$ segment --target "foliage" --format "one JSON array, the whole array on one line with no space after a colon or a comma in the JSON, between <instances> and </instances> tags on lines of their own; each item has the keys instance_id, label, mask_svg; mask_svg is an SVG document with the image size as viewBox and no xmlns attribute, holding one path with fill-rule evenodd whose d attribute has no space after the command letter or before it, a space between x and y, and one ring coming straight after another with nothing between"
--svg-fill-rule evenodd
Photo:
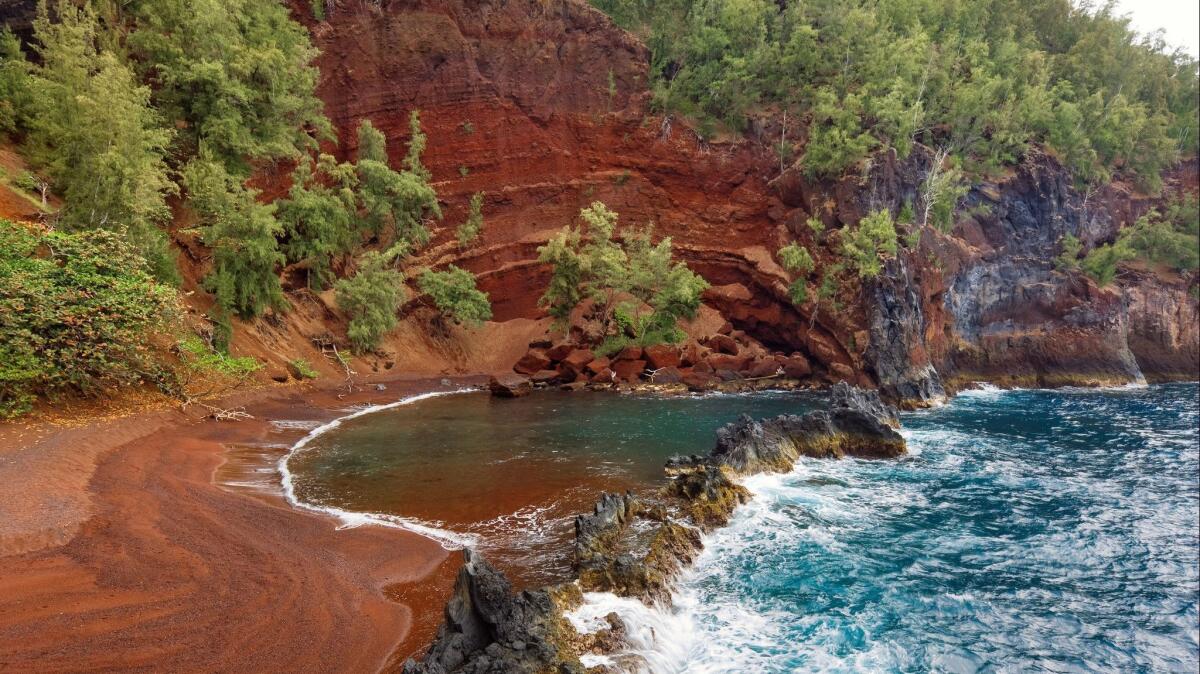
<instances>
[{"instance_id":1,"label":"foliage","mask_svg":"<svg viewBox=\"0 0 1200 674\"><path fill-rule=\"evenodd\" d=\"M1082 270L1102 287L1109 285L1114 279L1120 263L1135 258L1136 254L1125 242L1119 239L1116 243L1104 244L1093 249L1082 261L1081 266Z\"/></svg>"},{"instance_id":2,"label":"foliage","mask_svg":"<svg viewBox=\"0 0 1200 674\"><path fill-rule=\"evenodd\" d=\"M28 114L31 108L30 75L30 67L22 52L19 40L7 26L0 28L0 134L9 134L15 132L26 120L22 117Z\"/></svg>"},{"instance_id":3,"label":"foliage","mask_svg":"<svg viewBox=\"0 0 1200 674\"><path fill-rule=\"evenodd\" d=\"M1077 237L1069 233L1062 238L1061 243L1062 250L1055 262L1055 266L1062 271L1078 270L1080 266L1079 256L1082 250L1082 243Z\"/></svg>"},{"instance_id":4,"label":"foliage","mask_svg":"<svg viewBox=\"0 0 1200 674\"><path fill-rule=\"evenodd\" d=\"M204 280L205 287L215 295L217 303L224 311L246 319L257 317L267 308L283 309L286 305L276 268L285 258L279 251L277 239L282 230L274 216L275 206L259 203L256 191L245 187L240 180L227 172L224 164L203 152L189 163L184 172L184 180L192 205L200 217L202 239L213 250L213 268Z\"/></svg>"},{"instance_id":5,"label":"foliage","mask_svg":"<svg viewBox=\"0 0 1200 674\"><path fill-rule=\"evenodd\" d=\"M897 236L892 218L887 210L877 210L864 217L855 227L848 226L841 231L841 254L861 278L873 278L882 271L882 258L896 255L897 249Z\"/></svg>"},{"instance_id":6,"label":"foliage","mask_svg":"<svg viewBox=\"0 0 1200 674\"><path fill-rule=\"evenodd\" d=\"M477 289L475 278L471 273L451 264L446 270L441 272L430 270L424 272L418 279L418 284L422 292L429 295L442 314L456 323L477 326L492 318L491 305L487 294Z\"/></svg>"},{"instance_id":7,"label":"foliage","mask_svg":"<svg viewBox=\"0 0 1200 674\"><path fill-rule=\"evenodd\" d=\"M456 234L459 247L466 248L480 236L483 225L482 206L485 193L480 192L473 195L470 200L468 217L458 228Z\"/></svg>"},{"instance_id":8,"label":"foliage","mask_svg":"<svg viewBox=\"0 0 1200 674\"><path fill-rule=\"evenodd\" d=\"M804 304L808 299L808 290L807 275L815 269L815 263L808 249L795 243L791 243L778 251L777 256L784 268L798 275L789 286L788 291L789 296L793 303L797 305Z\"/></svg>"},{"instance_id":9,"label":"foliage","mask_svg":"<svg viewBox=\"0 0 1200 674\"><path fill-rule=\"evenodd\" d=\"M1186 53L1169 49L1158 34L1139 38L1113 4L1078 4L1068 0L848 0L808 0L802 3L759 0L591 0L619 24L641 35L651 50L654 102L660 111L693 116L702 130L718 119L733 129L743 129L748 118L770 108L808 117L810 127L802 165L812 175L836 175L857 164L876 148L894 148L902 159L918 143L947 149L971 173L990 171L1018 160L1032 141L1048 144L1083 180L1102 181L1116 170L1127 170L1155 189L1161 171L1181 153L1194 154L1198 147L1197 61Z\"/></svg>"},{"instance_id":10,"label":"foliage","mask_svg":"<svg viewBox=\"0 0 1200 674\"><path fill-rule=\"evenodd\" d=\"M307 379L315 379L319 377L319 374L306 359L294 359L289 362L290 369L299 375L300 378Z\"/></svg>"},{"instance_id":11,"label":"foliage","mask_svg":"<svg viewBox=\"0 0 1200 674\"><path fill-rule=\"evenodd\" d=\"M306 30L290 18L288 8L277 0L135 0L130 11L137 25L127 41L135 64L153 85L155 103L170 120L179 120L178 149L183 156L193 156L203 146L233 174L246 177L252 161L299 157L301 150L316 147L312 134L331 138L331 128L314 93L319 72L310 64L317 55Z\"/></svg>"},{"instance_id":12,"label":"foliage","mask_svg":"<svg viewBox=\"0 0 1200 674\"><path fill-rule=\"evenodd\" d=\"M29 84L26 154L41 168L65 203L58 217L59 226L71 230L101 228L109 230L124 229L161 280L179 280L164 234L157 224L171 217L165 198L178 191L169 176L165 158L172 135L150 105L150 90L139 83L134 72L111 52L101 50L102 28L90 5L78 6L66 0L40 5L34 28L40 62L32 68Z\"/></svg>"},{"instance_id":13,"label":"foliage","mask_svg":"<svg viewBox=\"0 0 1200 674\"><path fill-rule=\"evenodd\" d=\"M1121 232L1120 239L1126 242L1137 257L1153 264L1161 264L1180 271L1194 270L1200 267L1200 211L1196 194L1192 193L1168 202L1165 212L1152 211L1137 220L1134 225Z\"/></svg>"},{"instance_id":14,"label":"foliage","mask_svg":"<svg viewBox=\"0 0 1200 674\"><path fill-rule=\"evenodd\" d=\"M709 285L682 262L673 263L670 237L653 244L651 227L622 231L620 241L614 238L618 215L599 201L580 211L584 227L566 227L539 248L539 260L552 268L550 283L540 302L561 324L584 299L590 299L598 310L603 334L607 336L612 332L645 341L675 336L677 319L694 317L699 307L700 295Z\"/></svg>"},{"instance_id":15,"label":"foliage","mask_svg":"<svg viewBox=\"0 0 1200 674\"><path fill-rule=\"evenodd\" d=\"M45 230L0 219L0 314L5 318L0 323L0 418L27 412L36 395L52 395L67 391L93 395L106 385L138 383L153 377L158 366L148 338L169 329L176 312L176 291L155 281L145 270L145 261L120 233L100 230L74 233Z\"/></svg>"},{"instance_id":16,"label":"foliage","mask_svg":"<svg viewBox=\"0 0 1200 674\"><path fill-rule=\"evenodd\" d=\"M177 343L178 350L186 368L203 373L214 374L235 379L245 379L262 368L261 364L252 357L234 357L213 348L196 336L190 336Z\"/></svg>"},{"instance_id":17,"label":"foliage","mask_svg":"<svg viewBox=\"0 0 1200 674\"><path fill-rule=\"evenodd\" d=\"M429 184L429 174L419 160L426 141L420 129L418 116L415 110L411 117L413 132L405 162L406 170L397 172L391 169L387 162L386 138L368 120L364 120L358 129L359 155L355 166L358 176L358 194L365 222L371 233L380 234L390 228L400 240L420 246L428 243L431 236L424 223L426 214L441 218L436 192Z\"/></svg>"},{"instance_id":18,"label":"foliage","mask_svg":"<svg viewBox=\"0 0 1200 674\"><path fill-rule=\"evenodd\" d=\"M322 290L330 285L333 277L331 263L334 257L351 252L359 243L355 187L358 183L354 167L347 164L338 164L332 156L320 154L315 161L302 160L292 174L292 184L287 198L276 202L278 218L287 238L282 248L289 262L307 264L308 286Z\"/></svg>"},{"instance_id":19,"label":"foliage","mask_svg":"<svg viewBox=\"0 0 1200 674\"><path fill-rule=\"evenodd\" d=\"M373 250L363 255L357 272L354 276L337 281L334 287L337 305L350 319L347 334L355 353L365 353L376 349L385 334L394 328L397 323L397 312L405 295L403 275L389 266L389 257Z\"/></svg>"}]
</instances>

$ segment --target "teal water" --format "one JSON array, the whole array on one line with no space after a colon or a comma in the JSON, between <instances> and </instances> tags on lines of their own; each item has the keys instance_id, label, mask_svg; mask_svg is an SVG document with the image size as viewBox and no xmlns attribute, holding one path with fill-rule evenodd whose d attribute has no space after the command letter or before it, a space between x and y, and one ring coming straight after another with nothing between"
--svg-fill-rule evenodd
<instances>
[{"instance_id":1,"label":"teal water","mask_svg":"<svg viewBox=\"0 0 1200 674\"><path fill-rule=\"evenodd\" d=\"M1200 664L1200 414L1195 383L1120 390L980 391L961 395L946 407L902 415L912 456L896 461L801 461L793 473L749 478L755 497L727 527L708 537L704 553L681 581L674 609L653 609L605 595L594 595L575 618L584 626L615 610L629 623L633 649L616 661L649 672L1195 672ZM821 398L802 394L666 399L549 394L516 401L496 401L481 395L453 396L358 418L317 439L291 462L301 497L342 508L414 517L475 536L487 553L531 583L555 579L564 571L572 516L605 489L661 485L660 463L671 454L705 452L712 446L714 429L744 411L759 417L814 408Z\"/></svg>"},{"instance_id":2,"label":"teal water","mask_svg":"<svg viewBox=\"0 0 1200 674\"><path fill-rule=\"evenodd\" d=\"M429 399L347 420L334 430L316 437L288 461L295 495L306 503L346 511L402 516L426 526L472 536L474 545L522 584L535 586L568 578L574 515L591 508L601 492L662 486L664 461L675 454L706 453L713 447L715 430L744 412L764 417L820 407L823 395L808 393L765 393L752 396L718 395L649 398L598 392L561 393L554 390L515 400L496 399L485 393L470 393Z\"/></svg>"},{"instance_id":3,"label":"teal water","mask_svg":"<svg viewBox=\"0 0 1200 674\"><path fill-rule=\"evenodd\" d=\"M640 655L655 672L1196 672L1200 661L1198 626L1200 494L1196 384L1110 391L999 391L967 393L944 408L902 416L913 457L891 462L804 460L790 475L753 477L748 483L757 496L725 529L708 538L706 551L684 581L675 611L654 612L597 595L588 609L593 617L615 609L633 625Z\"/></svg>"}]
</instances>

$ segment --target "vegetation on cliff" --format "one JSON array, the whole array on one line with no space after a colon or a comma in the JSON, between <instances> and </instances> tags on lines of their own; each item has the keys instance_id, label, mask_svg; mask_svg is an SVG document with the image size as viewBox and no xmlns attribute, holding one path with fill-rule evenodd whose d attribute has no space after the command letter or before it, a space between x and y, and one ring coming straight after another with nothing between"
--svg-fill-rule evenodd
<instances>
[{"instance_id":1,"label":"vegetation on cliff","mask_svg":"<svg viewBox=\"0 0 1200 674\"><path fill-rule=\"evenodd\" d=\"M1082 244L1077 237L1068 234L1061 242L1062 251L1057 259L1057 266L1064 270L1082 270L1102 286L1107 285L1115 279L1119 264L1124 261L1139 260L1148 265L1160 265L1178 271L1194 271L1200 268L1200 202L1195 194L1185 194L1169 201L1163 210L1153 210L1139 218L1133 225L1122 230L1115 241L1097 246L1081 258Z\"/></svg>"},{"instance_id":2,"label":"vegetation on cliff","mask_svg":"<svg viewBox=\"0 0 1200 674\"><path fill-rule=\"evenodd\" d=\"M1198 147L1197 60L1179 51L1170 51L1160 36L1138 37L1110 3L1095 9L1066 0L994 0L964 3L951 0L918 0L777 2L770 0L591 0L623 26L643 36L651 50L656 103L663 111L694 116L710 129L716 120L741 130L752 117L770 114L789 132L788 120L804 120L808 130L782 139L781 157L789 153L794 140L805 138L800 162L811 176L837 176L882 148L893 148L902 158L918 143L945 150L954 163L978 171L995 170L1020 158L1031 142L1050 146L1085 181L1099 183L1124 170L1152 188L1158 186L1161 172L1182 154L1194 155Z\"/></svg>"},{"instance_id":3,"label":"vegetation on cliff","mask_svg":"<svg viewBox=\"0 0 1200 674\"><path fill-rule=\"evenodd\" d=\"M0 30L0 127L38 172L37 179L62 200L60 210L46 209L46 221L62 234L108 232L104 245L117 248L129 274L142 274L166 284L154 286L156 294L172 294L183 281L171 246L172 224L191 221L212 258L200 286L212 294L211 329L201 329L205 341L220 352L228 348L233 319L252 320L266 313L289 310L280 271L290 263L316 291L334 285L340 273L358 268L359 276L339 282L336 297L350 320L348 338L357 351L372 350L395 324L404 292L403 259L431 241L429 221L442 215L429 173L420 160L427 142L416 110L411 114L408 150L400 171L390 167L385 135L365 120L358 129L358 158L345 164L318 150L335 139L315 92L318 73L312 62L317 54L306 31L280 1L157 0L115 4L107 0L45 0L39 3L28 61L14 35ZM457 270L433 276L440 306L453 320L472 323L491 317L489 301L466 272ZM295 166L288 195L270 204L249 181L281 164ZM5 352L41 354L42 349L21 329L4 334ZM459 234L462 246L477 237L482 224L482 197L472 199L470 215ZM144 325L122 343L145 351L155 330ZM100 382L121 379L80 368L79 375Z\"/></svg>"},{"instance_id":4,"label":"vegetation on cliff","mask_svg":"<svg viewBox=\"0 0 1200 674\"><path fill-rule=\"evenodd\" d=\"M618 214L599 201L580 211L583 227L567 226L538 249L540 261L552 265L551 281L540 302L562 324L583 301L591 300L599 322L600 353L613 353L629 345L644 346L681 341L683 335L677 324L678 319L693 317L700 306L700 295L709 285L682 262L672 262L672 243L669 237L652 243L652 226L616 231Z\"/></svg>"}]
</instances>

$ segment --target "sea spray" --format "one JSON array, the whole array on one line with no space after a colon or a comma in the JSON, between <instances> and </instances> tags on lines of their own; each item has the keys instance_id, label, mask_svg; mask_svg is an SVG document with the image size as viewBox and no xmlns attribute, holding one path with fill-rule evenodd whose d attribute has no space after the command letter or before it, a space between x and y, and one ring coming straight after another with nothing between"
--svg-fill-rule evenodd
<instances>
[{"instance_id":1,"label":"sea spray","mask_svg":"<svg viewBox=\"0 0 1200 674\"><path fill-rule=\"evenodd\" d=\"M331 516L341 522L339 528L351 528L367 525L376 525L407 530L433 539L450 551L478 544L478 536L443 529L438 524L392 514L350 511L334 507L306 502L297 496L292 473L289 467L290 460L303 451L314 439L339 427L345 422L356 418L438 397L466 393L473 389L458 389L449 391L430 392L411 396L389 403L364 407L314 428L292 446L290 450L279 459L277 466L280 475L283 494L288 502L298 508Z\"/></svg>"}]
</instances>

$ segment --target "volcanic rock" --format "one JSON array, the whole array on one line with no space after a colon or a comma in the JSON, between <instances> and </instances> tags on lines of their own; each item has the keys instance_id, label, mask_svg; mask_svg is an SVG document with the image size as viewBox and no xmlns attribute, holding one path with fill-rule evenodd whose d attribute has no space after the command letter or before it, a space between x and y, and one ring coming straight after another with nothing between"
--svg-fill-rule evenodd
<instances>
[{"instance_id":1,"label":"volcanic rock","mask_svg":"<svg viewBox=\"0 0 1200 674\"><path fill-rule=\"evenodd\" d=\"M529 395L532 391L532 384L528 378L517 374L498 374L490 377L488 387L493 396L507 398L515 398Z\"/></svg>"}]
</instances>

